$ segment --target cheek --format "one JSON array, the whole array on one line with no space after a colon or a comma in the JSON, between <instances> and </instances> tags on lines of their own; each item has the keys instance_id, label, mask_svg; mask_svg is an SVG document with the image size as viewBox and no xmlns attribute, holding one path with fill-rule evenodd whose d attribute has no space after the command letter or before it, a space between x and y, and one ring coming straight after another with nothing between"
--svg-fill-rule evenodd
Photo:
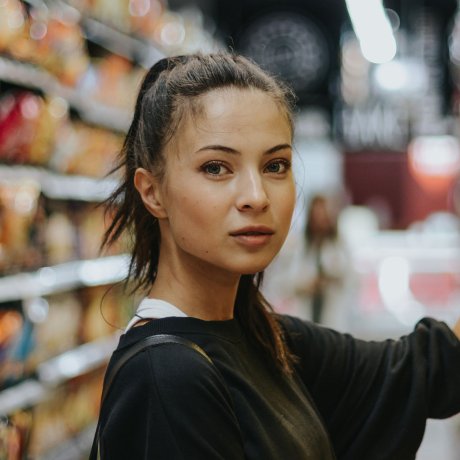
<instances>
[{"instance_id":1,"label":"cheek","mask_svg":"<svg viewBox=\"0 0 460 460\"><path fill-rule=\"evenodd\" d=\"M289 225L294 210L296 199L296 194L295 187L293 184L292 187L287 188L284 193L277 194L276 198L276 202L277 210L280 216L282 216L283 222Z\"/></svg>"},{"instance_id":2,"label":"cheek","mask_svg":"<svg viewBox=\"0 0 460 460\"><path fill-rule=\"evenodd\" d=\"M184 245L188 246L192 244L196 245L197 241L203 242L207 241L205 234L208 238L215 233L215 228L220 226L223 218L222 213L218 213L222 204L217 202L215 195L204 193L197 194L192 192L190 193L182 193L176 197L170 204L170 209L169 218L171 230L175 235L176 239Z\"/></svg>"}]
</instances>

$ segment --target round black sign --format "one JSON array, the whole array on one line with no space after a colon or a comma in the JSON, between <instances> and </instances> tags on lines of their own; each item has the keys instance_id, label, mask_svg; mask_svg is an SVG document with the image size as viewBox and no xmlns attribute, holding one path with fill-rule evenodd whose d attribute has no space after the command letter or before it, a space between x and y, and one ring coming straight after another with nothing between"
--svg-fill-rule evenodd
<instances>
[{"instance_id":1,"label":"round black sign","mask_svg":"<svg viewBox=\"0 0 460 460\"><path fill-rule=\"evenodd\" d=\"M240 35L239 46L242 53L251 58L266 70L288 82L296 92L312 91L323 83L329 68L330 62L328 43L323 33L315 23L306 17L290 12L278 12L262 16L251 23Z\"/></svg>"}]
</instances>

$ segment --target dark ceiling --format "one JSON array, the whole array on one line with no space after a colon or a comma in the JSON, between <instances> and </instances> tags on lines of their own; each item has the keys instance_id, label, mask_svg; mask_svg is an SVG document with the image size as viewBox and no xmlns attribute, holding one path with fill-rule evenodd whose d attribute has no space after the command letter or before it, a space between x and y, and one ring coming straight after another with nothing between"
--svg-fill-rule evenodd
<instances>
[{"instance_id":1,"label":"dark ceiling","mask_svg":"<svg viewBox=\"0 0 460 460\"><path fill-rule=\"evenodd\" d=\"M219 37L226 45L239 52L248 55L272 72L287 80L299 95L299 105L318 105L331 109L331 100L335 99L340 63L340 40L343 31L350 28L349 18L344 0L169 0L170 9L178 9L192 5L198 7L215 23ZM447 39L450 23L457 8L457 0L384 0L385 7L392 9L400 16L401 28L410 32L419 26L418 20L420 11L428 11L439 20L443 48L439 53L447 55ZM272 20L277 14L282 24L277 26ZM297 22L294 17L300 18Z\"/></svg>"}]
</instances>

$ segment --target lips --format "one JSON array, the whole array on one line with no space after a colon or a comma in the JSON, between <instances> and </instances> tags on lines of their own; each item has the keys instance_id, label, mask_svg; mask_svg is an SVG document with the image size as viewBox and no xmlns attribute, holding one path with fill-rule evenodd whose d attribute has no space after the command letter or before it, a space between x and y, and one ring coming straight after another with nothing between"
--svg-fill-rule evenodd
<instances>
[{"instance_id":1,"label":"lips","mask_svg":"<svg viewBox=\"0 0 460 460\"><path fill-rule=\"evenodd\" d=\"M248 227L245 227L229 233L232 236L256 236L273 235L274 231L270 228L265 226L252 226Z\"/></svg>"}]
</instances>

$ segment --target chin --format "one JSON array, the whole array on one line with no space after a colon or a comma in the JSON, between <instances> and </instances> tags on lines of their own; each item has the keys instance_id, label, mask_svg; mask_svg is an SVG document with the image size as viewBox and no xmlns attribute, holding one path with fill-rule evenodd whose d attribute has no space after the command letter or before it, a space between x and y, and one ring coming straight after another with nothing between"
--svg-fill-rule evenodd
<instances>
[{"instance_id":1,"label":"chin","mask_svg":"<svg viewBox=\"0 0 460 460\"><path fill-rule=\"evenodd\" d=\"M259 264L255 266L250 267L246 267L245 269L240 270L240 274L243 275L254 275L265 270L269 264L269 263L265 264Z\"/></svg>"}]
</instances>

